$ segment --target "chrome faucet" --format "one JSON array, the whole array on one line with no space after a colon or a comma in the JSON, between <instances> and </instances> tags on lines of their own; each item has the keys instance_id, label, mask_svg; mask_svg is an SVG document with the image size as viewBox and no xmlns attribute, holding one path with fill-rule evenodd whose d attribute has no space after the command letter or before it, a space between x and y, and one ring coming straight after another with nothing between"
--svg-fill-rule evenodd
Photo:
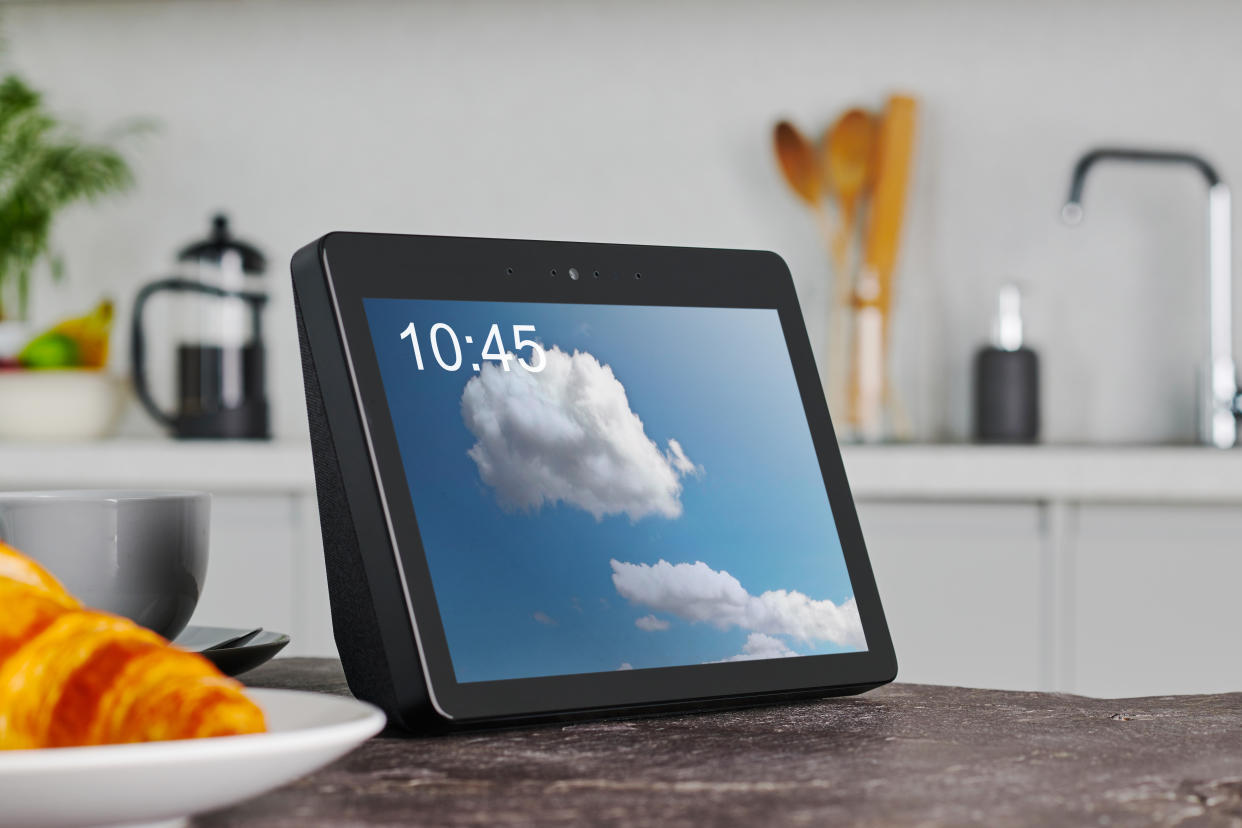
<instances>
[{"instance_id":1,"label":"chrome faucet","mask_svg":"<svg viewBox=\"0 0 1242 828\"><path fill-rule=\"evenodd\" d=\"M1232 354L1232 300L1231 193L1213 166L1200 156L1189 153L1110 148L1097 148L1083 154L1074 167L1069 195L1060 215L1067 224L1078 224L1083 219L1082 194L1087 174L1096 162L1113 160L1158 163L1186 164L1198 170L1206 178L1208 199L1209 357L1200 377L1199 442L1221 448L1234 447L1238 439L1238 419L1241 399L1235 365Z\"/></svg>"}]
</instances>

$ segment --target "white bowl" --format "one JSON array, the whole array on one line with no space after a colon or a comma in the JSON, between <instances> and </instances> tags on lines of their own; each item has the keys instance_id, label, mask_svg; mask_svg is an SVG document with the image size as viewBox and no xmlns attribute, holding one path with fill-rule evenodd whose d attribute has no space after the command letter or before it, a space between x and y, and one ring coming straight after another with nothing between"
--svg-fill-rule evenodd
<instances>
[{"instance_id":1,"label":"white bowl","mask_svg":"<svg viewBox=\"0 0 1242 828\"><path fill-rule=\"evenodd\" d=\"M79 369L44 369L40 370L0 370L0 440L89 440L109 436L115 429L128 398L128 381L101 370Z\"/></svg>"}]
</instances>

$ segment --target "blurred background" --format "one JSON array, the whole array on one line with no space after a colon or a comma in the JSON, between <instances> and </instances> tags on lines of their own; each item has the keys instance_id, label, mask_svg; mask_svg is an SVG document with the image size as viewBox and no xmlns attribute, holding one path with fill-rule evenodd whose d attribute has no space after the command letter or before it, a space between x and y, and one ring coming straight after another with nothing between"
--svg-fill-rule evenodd
<instances>
[{"instance_id":1,"label":"blurred background","mask_svg":"<svg viewBox=\"0 0 1242 828\"><path fill-rule=\"evenodd\" d=\"M1204 180L1187 168L1107 164L1090 174L1082 225L1068 228L1059 218L1075 160L1097 144L1195 150L1213 163L1227 183L1242 176L1242 103L1229 80L1242 74L1242 6L1227 2L708 2L277 2L273 0L0 3L1 65L44 94L44 104L76 134L114 146L132 169L131 189L58 211L50 235L64 278L37 265L23 322L30 336L109 297L116 304L108 374L130 377L129 323L139 287L183 270L177 252L206 235L213 215L227 213L231 232L267 255L263 325L271 441L175 441L129 397L105 439L0 441L0 488L106 485L177 486L214 492L212 558L196 624L259 625L292 633L291 654L332 653L287 260L294 250L331 229L772 249L790 264L813 343L826 341L833 273L816 220L787 186L773 152L773 125L787 118L815 140L850 106L879 111L894 92L919 102L890 327L889 382L907 414L908 429L871 445L846 445L846 461L906 680L1114 695L1239 689L1242 665L1230 652L1242 617L1234 585L1242 580L1242 467L1233 451L1196 446L1196 372L1207 356L1207 204ZM1037 444L976 446L976 352L990 342L999 289L1020 284L1026 345L1039 355ZM147 369L154 396L173 406L177 321L152 303ZM0 407L29 405L0 384Z\"/></svg>"}]
</instances>

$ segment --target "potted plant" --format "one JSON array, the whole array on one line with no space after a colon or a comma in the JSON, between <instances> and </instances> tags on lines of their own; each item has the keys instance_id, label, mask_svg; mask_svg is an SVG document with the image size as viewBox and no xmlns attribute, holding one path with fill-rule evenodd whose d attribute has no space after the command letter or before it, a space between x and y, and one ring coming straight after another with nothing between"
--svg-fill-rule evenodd
<instances>
[{"instance_id":1,"label":"potted plant","mask_svg":"<svg viewBox=\"0 0 1242 828\"><path fill-rule=\"evenodd\" d=\"M64 207L124 190L133 183L132 171L122 155L108 144L84 141L47 110L40 94L19 77L10 73L0 81L0 325L25 320L32 277L42 265L54 280L62 275L63 265L51 246L51 231L54 218ZM8 324L11 334L0 333L0 356L12 356L11 347L20 345L25 333L24 326ZM7 339L17 339L11 346Z\"/></svg>"},{"instance_id":2,"label":"potted plant","mask_svg":"<svg viewBox=\"0 0 1242 828\"><path fill-rule=\"evenodd\" d=\"M0 399L0 439L78 439L104 436L113 430L126 398L125 383L104 371L113 306L106 300L89 314L62 321L32 339L25 323L32 279L41 272L56 280L64 269L51 244L53 220L65 207L127 189L133 182L132 171L120 153L107 143L87 142L47 110L40 94L14 73L0 79Z\"/></svg>"}]
</instances>

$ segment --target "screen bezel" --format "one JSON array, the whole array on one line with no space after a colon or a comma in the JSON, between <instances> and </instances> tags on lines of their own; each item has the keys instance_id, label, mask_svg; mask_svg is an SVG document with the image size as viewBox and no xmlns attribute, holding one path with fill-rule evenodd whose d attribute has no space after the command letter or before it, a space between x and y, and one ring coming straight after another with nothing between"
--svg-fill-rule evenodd
<instances>
[{"instance_id":1,"label":"screen bezel","mask_svg":"<svg viewBox=\"0 0 1242 828\"><path fill-rule=\"evenodd\" d=\"M472 238L335 233L322 239L320 250L365 431L416 639L432 702L443 716L460 722L582 710L653 706L678 701L719 699L884 684L896 676L896 659L791 277L783 260L773 252ZM826 488L868 645L866 652L461 683L456 681L362 299L376 298L776 309L779 318ZM567 278L570 266L579 270L579 280Z\"/></svg>"}]
</instances>

